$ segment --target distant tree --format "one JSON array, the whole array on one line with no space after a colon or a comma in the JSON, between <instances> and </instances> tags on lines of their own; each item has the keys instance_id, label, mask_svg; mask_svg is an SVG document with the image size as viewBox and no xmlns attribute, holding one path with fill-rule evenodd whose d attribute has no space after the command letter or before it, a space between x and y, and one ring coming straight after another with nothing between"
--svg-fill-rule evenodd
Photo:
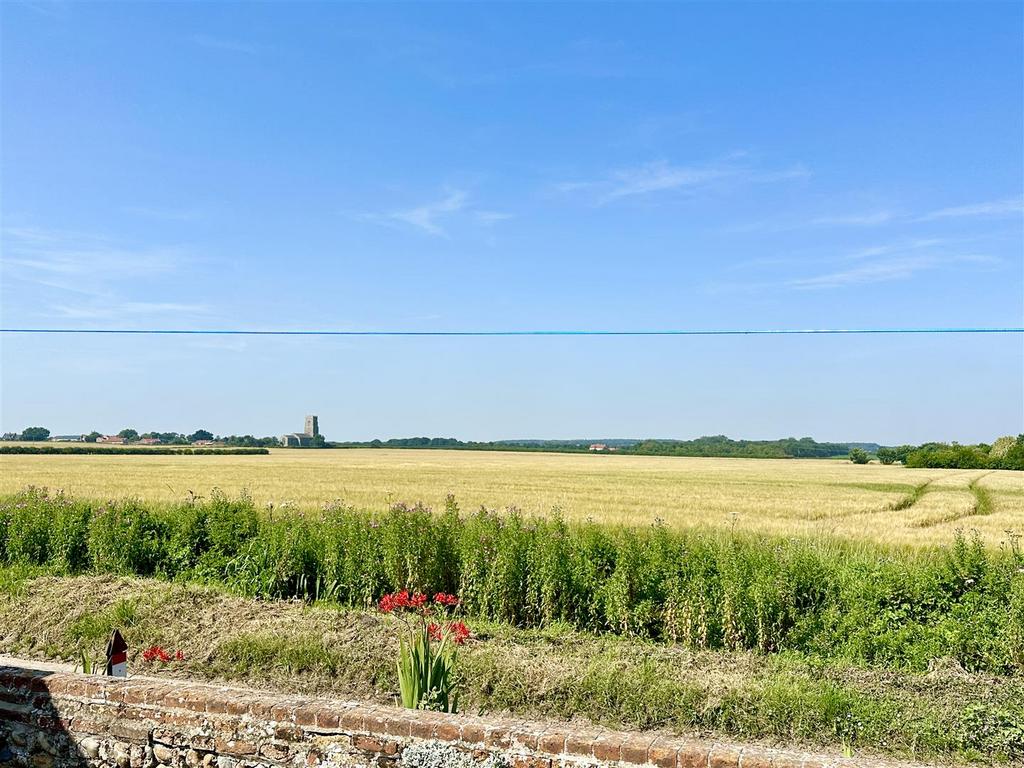
<instances>
[{"instance_id":1,"label":"distant tree","mask_svg":"<svg viewBox=\"0 0 1024 768\"><path fill-rule=\"evenodd\" d=\"M1024 433L1017 437L1013 443L1001 457L992 465L1002 469L1019 470L1024 470Z\"/></svg>"},{"instance_id":2,"label":"distant tree","mask_svg":"<svg viewBox=\"0 0 1024 768\"><path fill-rule=\"evenodd\" d=\"M907 464L907 458L912 451L916 450L916 447L911 445L901 445L894 448L896 455L896 460L903 464Z\"/></svg>"},{"instance_id":3,"label":"distant tree","mask_svg":"<svg viewBox=\"0 0 1024 768\"><path fill-rule=\"evenodd\" d=\"M229 447L275 447L280 445L279 439L275 437L264 437L258 438L251 435L230 435L219 438L220 442Z\"/></svg>"},{"instance_id":4,"label":"distant tree","mask_svg":"<svg viewBox=\"0 0 1024 768\"><path fill-rule=\"evenodd\" d=\"M857 447L850 449L848 456L851 462L857 464L865 464L869 463L870 458L868 453L864 449Z\"/></svg>"},{"instance_id":5,"label":"distant tree","mask_svg":"<svg viewBox=\"0 0 1024 768\"><path fill-rule=\"evenodd\" d=\"M939 443L926 443L909 453L904 461L905 466L917 468L923 467L957 469L981 469L990 467L988 453L975 446Z\"/></svg>"},{"instance_id":6,"label":"distant tree","mask_svg":"<svg viewBox=\"0 0 1024 768\"><path fill-rule=\"evenodd\" d=\"M877 457L882 464L887 465L893 464L898 458L898 454L896 448L884 447L880 447L876 453Z\"/></svg>"},{"instance_id":7,"label":"distant tree","mask_svg":"<svg viewBox=\"0 0 1024 768\"><path fill-rule=\"evenodd\" d=\"M989 451L989 456L995 459L999 459L1005 456L1015 444L1016 440L1013 436L1008 435L997 438L993 443Z\"/></svg>"},{"instance_id":8,"label":"distant tree","mask_svg":"<svg viewBox=\"0 0 1024 768\"><path fill-rule=\"evenodd\" d=\"M214 436L211 432L203 429L199 429L188 436L189 441L194 442L202 440L213 440Z\"/></svg>"},{"instance_id":9,"label":"distant tree","mask_svg":"<svg viewBox=\"0 0 1024 768\"><path fill-rule=\"evenodd\" d=\"M43 427L28 427L21 433L20 440L25 441L47 441L50 435L50 430Z\"/></svg>"},{"instance_id":10,"label":"distant tree","mask_svg":"<svg viewBox=\"0 0 1024 768\"><path fill-rule=\"evenodd\" d=\"M118 437L122 438L126 441L134 441L139 439L139 433L135 429L129 428L125 428L118 433Z\"/></svg>"},{"instance_id":11,"label":"distant tree","mask_svg":"<svg viewBox=\"0 0 1024 768\"><path fill-rule=\"evenodd\" d=\"M84 441L88 443L93 443L97 442L97 439L102 436L98 431L93 431L84 436Z\"/></svg>"}]
</instances>

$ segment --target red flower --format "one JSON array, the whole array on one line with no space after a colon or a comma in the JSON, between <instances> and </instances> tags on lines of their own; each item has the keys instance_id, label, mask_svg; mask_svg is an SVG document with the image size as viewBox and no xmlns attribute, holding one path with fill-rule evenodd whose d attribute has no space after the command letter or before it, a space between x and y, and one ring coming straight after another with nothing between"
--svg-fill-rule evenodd
<instances>
[{"instance_id":1,"label":"red flower","mask_svg":"<svg viewBox=\"0 0 1024 768\"><path fill-rule=\"evenodd\" d=\"M457 606L460 602L459 598L455 595L441 592L434 594L434 602L439 605L452 607Z\"/></svg>"},{"instance_id":2,"label":"red flower","mask_svg":"<svg viewBox=\"0 0 1024 768\"><path fill-rule=\"evenodd\" d=\"M379 610L384 613L389 613L399 609L403 609L416 610L422 608L427 602L427 595L416 592L411 595L407 589L401 591L384 595L380 600L378 604Z\"/></svg>"},{"instance_id":3,"label":"red flower","mask_svg":"<svg viewBox=\"0 0 1024 768\"><path fill-rule=\"evenodd\" d=\"M453 642L457 645L463 645L470 635L470 631L466 624L461 621L448 623L448 630Z\"/></svg>"},{"instance_id":4,"label":"red flower","mask_svg":"<svg viewBox=\"0 0 1024 768\"><path fill-rule=\"evenodd\" d=\"M142 655L144 661L155 661L168 662L172 660L172 656L163 648L157 645L154 645L144 651Z\"/></svg>"},{"instance_id":5,"label":"red flower","mask_svg":"<svg viewBox=\"0 0 1024 768\"><path fill-rule=\"evenodd\" d=\"M184 661L185 657L182 651L180 649L175 651L175 660L178 661Z\"/></svg>"},{"instance_id":6,"label":"red flower","mask_svg":"<svg viewBox=\"0 0 1024 768\"><path fill-rule=\"evenodd\" d=\"M429 639L436 641L440 641L442 638L442 630L441 626L435 623L430 623L427 628Z\"/></svg>"}]
</instances>

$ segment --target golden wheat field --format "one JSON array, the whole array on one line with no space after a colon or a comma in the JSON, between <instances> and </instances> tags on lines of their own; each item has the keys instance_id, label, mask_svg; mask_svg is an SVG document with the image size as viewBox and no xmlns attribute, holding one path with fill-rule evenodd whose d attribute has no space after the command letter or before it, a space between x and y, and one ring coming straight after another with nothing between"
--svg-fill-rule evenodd
<instances>
[{"instance_id":1,"label":"golden wheat field","mask_svg":"<svg viewBox=\"0 0 1024 768\"><path fill-rule=\"evenodd\" d=\"M930 544L948 542L956 529L977 530L991 545L1007 540L1009 530L1024 533L1024 473L1010 471L915 469L875 464L859 466L840 460L762 460L380 449L278 450L268 455L181 456L167 455L0 455L0 493L14 492L29 485L63 489L70 494L98 499L131 496L150 501L172 502L219 488L229 494L250 493L258 503L313 508L337 500L375 511L395 502L423 502L437 509L451 492L463 509L515 507L528 514L548 514L558 509L566 518L641 525L660 519L674 526L732 527L776 534L828 534L900 544Z\"/></svg>"}]
</instances>

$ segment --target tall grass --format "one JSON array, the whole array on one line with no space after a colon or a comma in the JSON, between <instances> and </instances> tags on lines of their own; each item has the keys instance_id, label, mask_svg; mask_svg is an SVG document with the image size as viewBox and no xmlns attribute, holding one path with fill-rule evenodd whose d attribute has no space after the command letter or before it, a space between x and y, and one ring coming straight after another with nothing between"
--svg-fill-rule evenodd
<instances>
[{"instance_id":1,"label":"tall grass","mask_svg":"<svg viewBox=\"0 0 1024 768\"><path fill-rule=\"evenodd\" d=\"M96 571L220 583L245 596L329 601L369 608L382 593L401 589L458 592L473 615L525 627L564 622L585 630L654 638L702 649L751 649L766 653L791 651L922 671L938 659L953 659L967 669L1006 674L1024 669L1024 553L1014 537L1000 550L987 549L977 538L958 535L947 547L912 551L818 539L787 539L672 529L659 525L639 529L481 511L463 515L451 497L442 513L400 504L378 515L335 504L314 513L257 509L249 497L229 498L222 494L167 508L153 508L129 499L94 505L34 488L0 500L0 563L50 568L65 573Z\"/></svg>"}]
</instances>

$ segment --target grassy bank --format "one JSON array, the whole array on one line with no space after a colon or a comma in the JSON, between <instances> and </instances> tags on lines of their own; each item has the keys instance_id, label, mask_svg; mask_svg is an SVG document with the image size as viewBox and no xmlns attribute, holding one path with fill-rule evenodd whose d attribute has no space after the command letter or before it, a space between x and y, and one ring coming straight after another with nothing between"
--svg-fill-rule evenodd
<instances>
[{"instance_id":1,"label":"grassy bank","mask_svg":"<svg viewBox=\"0 0 1024 768\"><path fill-rule=\"evenodd\" d=\"M611 726L738 738L770 744L801 744L850 752L987 764L1024 759L1024 681L1019 677L971 673L950 662L936 663L925 673L879 669L785 653L694 651L644 640L579 632L560 623L532 631L475 619L475 635L460 655L464 710L566 719L580 718ZM35 657L77 659L81 650L98 656L112 627L121 627L132 649L132 670L394 703L395 619L318 604L256 601L227 594L223 589L110 576L31 577L24 568L0 571L0 651ZM184 651L185 660L168 664L142 662L138 650L153 644Z\"/></svg>"},{"instance_id":2,"label":"grassy bank","mask_svg":"<svg viewBox=\"0 0 1024 768\"><path fill-rule=\"evenodd\" d=\"M11 565L42 566L59 573L117 573L216 584L242 596L327 602L367 609L385 592L403 588L459 593L471 615L523 628L564 624L578 630L666 641L690 649L752 650L767 654L795 652L815 658L922 671L947 658L964 669L1002 675L1019 674L1024 666L1024 554L1015 538L996 551L961 535L942 548L906 550L845 543L832 539L782 539L740 534L672 530L660 525L636 529L487 512L461 514L452 499L443 512L399 505L380 515L334 505L315 514L257 510L249 499L212 498L167 508L151 508L130 499L98 504L35 490L0 500L0 561Z\"/></svg>"}]
</instances>

